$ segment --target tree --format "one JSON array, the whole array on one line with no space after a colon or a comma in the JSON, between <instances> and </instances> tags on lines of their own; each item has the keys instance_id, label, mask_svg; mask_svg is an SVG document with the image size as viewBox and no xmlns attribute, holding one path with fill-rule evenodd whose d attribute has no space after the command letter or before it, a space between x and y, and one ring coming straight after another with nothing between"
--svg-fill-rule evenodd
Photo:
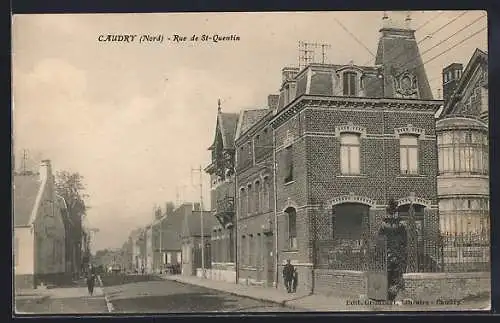
<instances>
[{"instance_id":1,"label":"tree","mask_svg":"<svg viewBox=\"0 0 500 323\"><path fill-rule=\"evenodd\" d=\"M56 173L55 180L55 189L58 195L60 195L65 200L69 217L71 222L71 226L68 229L67 233L69 237L69 241L71 251L69 251L73 268L73 272L82 270L83 263L85 259L82 254L82 240L84 236L82 225L82 218L85 214L87 209L85 202L86 194L84 193L85 187L83 183L83 177L78 173L73 173L66 171L61 171Z\"/></svg>"},{"instance_id":2,"label":"tree","mask_svg":"<svg viewBox=\"0 0 500 323\"><path fill-rule=\"evenodd\" d=\"M71 173L67 171L61 171L56 173L56 190L57 194L64 198L66 202L69 213L73 219L80 218L85 215L87 208L84 199L89 196L84 193L85 187L83 183L83 177L78 172L74 173Z\"/></svg>"}]
</instances>

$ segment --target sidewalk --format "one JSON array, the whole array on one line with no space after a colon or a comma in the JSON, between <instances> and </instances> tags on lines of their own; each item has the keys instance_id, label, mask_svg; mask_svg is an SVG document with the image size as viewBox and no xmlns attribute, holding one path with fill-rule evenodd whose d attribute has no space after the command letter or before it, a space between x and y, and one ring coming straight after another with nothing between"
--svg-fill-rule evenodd
<instances>
[{"instance_id":1,"label":"sidewalk","mask_svg":"<svg viewBox=\"0 0 500 323\"><path fill-rule=\"evenodd\" d=\"M193 276L170 275L162 275L163 279L175 281L181 283L199 286L243 297L246 297L262 301L276 303L288 307L309 312L310 311L333 312L356 312L403 311L453 311L486 310L487 304L475 302L464 303L460 305L409 305L405 304L395 305L379 305L369 304L368 300L357 298L350 298L330 296L304 294L304 293L289 294L274 288L268 288L256 286L250 286L201 278Z\"/></svg>"},{"instance_id":2,"label":"sidewalk","mask_svg":"<svg viewBox=\"0 0 500 323\"><path fill-rule=\"evenodd\" d=\"M96 285L93 296L89 295L86 287L79 287L57 288L27 291L18 291L15 296L16 314L36 314L40 313L47 314L55 314L70 313L74 314L89 313L107 313L108 309L102 288Z\"/></svg>"}]
</instances>

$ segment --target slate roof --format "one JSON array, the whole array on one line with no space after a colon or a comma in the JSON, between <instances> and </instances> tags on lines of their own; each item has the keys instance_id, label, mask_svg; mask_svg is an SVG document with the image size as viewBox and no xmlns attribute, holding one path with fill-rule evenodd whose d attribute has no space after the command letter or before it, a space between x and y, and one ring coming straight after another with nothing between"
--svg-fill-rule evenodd
<instances>
[{"instance_id":1,"label":"slate roof","mask_svg":"<svg viewBox=\"0 0 500 323\"><path fill-rule=\"evenodd\" d=\"M223 139L224 147L225 149L229 149L234 148L234 142L239 115L236 113L222 113L222 111L219 115L219 120Z\"/></svg>"},{"instance_id":2,"label":"slate roof","mask_svg":"<svg viewBox=\"0 0 500 323\"><path fill-rule=\"evenodd\" d=\"M237 131L236 135L236 139L241 135L244 133L260 120L272 110L270 109L251 109L249 110L243 110L241 113Z\"/></svg>"},{"instance_id":3,"label":"slate roof","mask_svg":"<svg viewBox=\"0 0 500 323\"><path fill-rule=\"evenodd\" d=\"M197 236L201 236L201 216L200 211L194 211L186 215L185 220L183 224L182 236L185 237ZM204 236L210 236L213 227L217 222L216 218L208 211L204 211L203 214Z\"/></svg>"},{"instance_id":4,"label":"slate roof","mask_svg":"<svg viewBox=\"0 0 500 323\"><path fill-rule=\"evenodd\" d=\"M41 181L37 175L14 175L13 192L13 202L14 224L15 227L20 226L26 226L30 224L31 216L36 200L38 193L41 188Z\"/></svg>"},{"instance_id":5,"label":"slate roof","mask_svg":"<svg viewBox=\"0 0 500 323\"><path fill-rule=\"evenodd\" d=\"M475 71L474 66L482 61L488 63L488 53L477 48L476 48L460 78L459 82L443 110L440 115L443 116L451 114L454 107L457 102L460 98L457 94L461 92L466 86L472 75Z\"/></svg>"},{"instance_id":6,"label":"slate roof","mask_svg":"<svg viewBox=\"0 0 500 323\"><path fill-rule=\"evenodd\" d=\"M236 131L238 123L239 114L235 113L223 113L219 111L217 117L217 127L213 142L209 149L209 150L214 149L217 136L217 132L220 130L222 137L223 145L224 149L234 149L234 143Z\"/></svg>"},{"instance_id":7,"label":"slate roof","mask_svg":"<svg viewBox=\"0 0 500 323\"><path fill-rule=\"evenodd\" d=\"M432 100L433 96L418 47L418 44L415 39L415 30L397 28L381 28L382 35L379 41L376 57L375 65L383 65L384 69L384 77L391 82L385 81L385 97L391 98L395 96L395 90L392 82L394 75L398 75L406 70L412 71L415 75L417 79L420 99L427 100Z\"/></svg>"}]
</instances>

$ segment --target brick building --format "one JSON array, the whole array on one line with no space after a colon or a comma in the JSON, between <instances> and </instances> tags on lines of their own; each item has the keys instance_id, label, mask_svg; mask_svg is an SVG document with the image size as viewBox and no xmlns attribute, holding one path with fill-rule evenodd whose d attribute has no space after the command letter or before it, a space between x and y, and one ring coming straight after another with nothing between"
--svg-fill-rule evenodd
<instances>
[{"instance_id":1,"label":"brick building","mask_svg":"<svg viewBox=\"0 0 500 323\"><path fill-rule=\"evenodd\" d=\"M271 217L262 207L263 180L272 173L272 150L256 150L257 142L265 142L262 147L274 146L276 165L275 176L277 225L273 233L277 250L273 276L281 287L281 265L289 258L299 271L299 289L321 293L339 292L365 294L368 283L363 273L367 264L361 256L380 226L388 198L398 199L400 215L407 224L411 208L415 221L415 245L410 253L417 271L421 262L432 263L436 257L432 248L426 248L427 244L438 240L437 169L437 153L435 131L435 114L443 102L433 99L413 30L405 26L395 26L389 19L382 29L374 66L311 64L303 69L284 68L278 104L271 113L265 113L246 131L237 136L238 227L239 275L243 281L271 282L271 275L265 275L271 261L267 256L270 242L265 231Z\"/></svg>"},{"instance_id":2,"label":"brick building","mask_svg":"<svg viewBox=\"0 0 500 323\"><path fill-rule=\"evenodd\" d=\"M269 123L273 116L273 112L277 105L278 95L268 95L268 108L242 111L238 125L235 144L237 153L236 163L237 185L237 194L238 260L238 282L268 286L275 284L275 238L273 234L274 212L274 203L273 142L273 133Z\"/></svg>"},{"instance_id":3,"label":"brick building","mask_svg":"<svg viewBox=\"0 0 500 323\"><path fill-rule=\"evenodd\" d=\"M443 85L444 107L439 117L436 127L439 156L439 175L437 179L440 214L440 227L445 243L444 262L448 270L458 270L463 266L478 270L489 270L490 264L489 258L490 232L489 194L488 108L488 54L476 48L464 71L462 64L453 63L443 69Z\"/></svg>"}]
</instances>

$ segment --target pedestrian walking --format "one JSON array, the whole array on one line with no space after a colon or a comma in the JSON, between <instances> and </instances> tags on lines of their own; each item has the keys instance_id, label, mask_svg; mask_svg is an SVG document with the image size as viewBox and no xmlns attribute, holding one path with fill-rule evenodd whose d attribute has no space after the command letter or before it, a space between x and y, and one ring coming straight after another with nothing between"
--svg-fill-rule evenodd
<instances>
[{"instance_id":1,"label":"pedestrian walking","mask_svg":"<svg viewBox=\"0 0 500 323\"><path fill-rule=\"evenodd\" d=\"M95 284L96 276L92 266L90 266L89 269L87 279L87 283L88 291L90 296L93 296L93 293Z\"/></svg>"},{"instance_id":2,"label":"pedestrian walking","mask_svg":"<svg viewBox=\"0 0 500 323\"><path fill-rule=\"evenodd\" d=\"M293 274L292 291L294 293L296 292L298 283L298 273L297 268L294 268Z\"/></svg>"},{"instance_id":3,"label":"pedestrian walking","mask_svg":"<svg viewBox=\"0 0 500 323\"><path fill-rule=\"evenodd\" d=\"M293 265L291 263L290 259L288 259L286 264L283 269L283 276L286 288L288 293L291 293L292 291L292 287L294 271L295 270Z\"/></svg>"}]
</instances>

